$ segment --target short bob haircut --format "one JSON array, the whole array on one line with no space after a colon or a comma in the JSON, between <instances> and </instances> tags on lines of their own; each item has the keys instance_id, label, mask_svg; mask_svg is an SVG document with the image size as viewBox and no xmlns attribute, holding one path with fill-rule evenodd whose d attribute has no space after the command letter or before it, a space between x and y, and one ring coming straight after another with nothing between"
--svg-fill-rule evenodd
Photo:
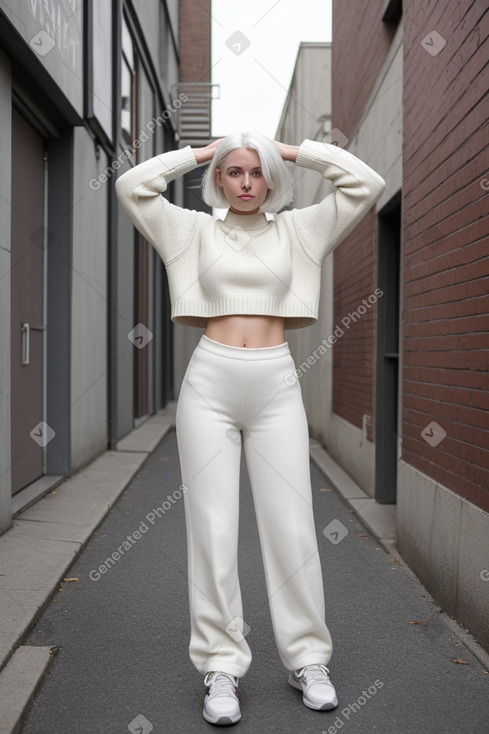
<instances>
[{"instance_id":1,"label":"short bob haircut","mask_svg":"<svg viewBox=\"0 0 489 734\"><path fill-rule=\"evenodd\" d=\"M229 208L229 203L223 194L222 188L217 185L215 173L216 168L220 168L225 158L231 151L242 147L255 150L259 156L263 175L268 186L269 192L265 201L260 208L260 212L276 213L293 200L292 179L276 145L271 139L259 132L233 132L224 138L217 150L204 175L202 186L202 197L207 205L217 208Z\"/></svg>"}]
</instances>

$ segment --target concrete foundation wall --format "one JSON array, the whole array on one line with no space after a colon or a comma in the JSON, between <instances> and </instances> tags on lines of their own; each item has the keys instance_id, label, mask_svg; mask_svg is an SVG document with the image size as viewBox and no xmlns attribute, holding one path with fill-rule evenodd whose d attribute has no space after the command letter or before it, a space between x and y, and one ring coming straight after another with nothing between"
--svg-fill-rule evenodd
<instances>
[{"instance_id":1,"label":"concrete foundation wall","mask_svg":"<svg viewBox=\"0 0 489 734\"><path fill-rule=\"evenodd\" d=\"M398 465L398 548L401 555L443 609L469 629L481 645L489 650L489 627L487 623L489 606L489 514L401 460Z\"/></svg>"}]
</instances>

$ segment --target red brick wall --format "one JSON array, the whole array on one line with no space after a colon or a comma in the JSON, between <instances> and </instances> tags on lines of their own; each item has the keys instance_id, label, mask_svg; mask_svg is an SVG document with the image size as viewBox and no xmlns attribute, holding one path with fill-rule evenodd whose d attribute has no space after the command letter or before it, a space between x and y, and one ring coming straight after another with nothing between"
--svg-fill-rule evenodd
<instances>
[{"instance_id":1,"label":"red brick wall","mask_svg":"<svg viewBox=\"0 0 489 734\"><path fill-rule=\"evenodd\" d=\"M489 94L489 11L486 0L472 2L411 0L405 3L404 29L403 206L404 253L403 270L404 289L403 318L403 460L489 512L489 377L488 370L489 246L489 180L489 138L488 110ZM420 43L435 29L446 41L446 46L433 56ZM420 432L434 420L448 434L434 447L435 436L425 440ZM436 52L438 42L429 36L426 46Z\"/></svg>"},{"instance_id":2,"label":"red brick wall","mask_svg":"<svg viewBox=\"0 0 489 734\"><path fill-rule=\"evenodd\" d=\"M386 0L333 0L332 82L332 126L340 129L350 140L354 135L389 49L394 31L381 20ZM333 355L333 412L361 429L364 413L372 417L367 433L367 439L372 440L375 418L375 374L376 306L374 306L356 323L352 324L335 345ZM376 288L376 220L373 209L355 230L334 252L334 324L341 324L341 320L360 305Z\"/></svg>"},{"instance_id":3,"label":"red brick wall","mask_svg":"<svg viewBox=\"0 0 489 734\"><path fill-rule=\"evenodd\" d=\"M386 0L333 0L332 64L333 68L332 98L333 126L339 129L350 139L355 132L391 44L394 29L381 21Z\"/></svg>"},{"instance_id":4,"label":"red brick wall","mask_svg":"<svg viewBox=\"0 0 489 734\"><path fill-rule=\"evenodd\" d=\"M211 0L200 0L196 2L192 0L180 0L179 11L180 76L180 82L209 82L211 73Z\"/></svg>"},{"instance_id":5,"label":"red brick wall","mask_svg":"<svg viewBox=\"0 0 489 734\"><path fill-rule=\"evenodd\" d=\"M361 428L364 413L371 416L371 423L367 430L367 438L372 441L372 431L374 423L374 403L375 399L374 384L376 312L375 303L363 313L362 300L373 294L376 288L376 231L375 210L372 209L348 238L334 252L334 325L345 333L338 332L339 339L335 344L333 354L333 411L357 427Z\"/></svg>"}]
</instances>

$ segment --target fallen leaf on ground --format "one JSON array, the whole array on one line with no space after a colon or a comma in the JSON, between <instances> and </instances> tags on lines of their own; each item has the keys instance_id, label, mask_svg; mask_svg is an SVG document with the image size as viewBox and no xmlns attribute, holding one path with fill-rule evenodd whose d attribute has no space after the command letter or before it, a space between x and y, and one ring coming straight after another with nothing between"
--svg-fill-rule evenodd
<instances>
[{"instance_id":1,"label":"fallen leaf on ground","mask_svg":"<svg viewBox=\"0 0 489 734\"><path fill-rule=\"evenodd\" d=\"M453 662L459 664L467 665L469 664L468 662L463 660L459 658L455 658L454 657Z\"/></svg>"},{"instance_id":2,"label":"fallen leaf on ground","mask_svg":"<svg viewBox=\"0 0 489 734\"><path fill-rule=\"evenodd\" d=\"M67 578L62 579L66 582L76 582L80 579L77 577L70 577L68 578Z\"/></svg>"},{"instance_id":3,"label":"fallen leaf on ground","mask_svg":"<svg viewBox=\"0 0 489 734\"><path fill-rule=\"evenodd\" d=\"M359 537L364 538L368 538L368 534L362 534L364 533L360 534L359 533Z\"/></svg>"},{"instance_id":4,"label":"fallen leaf on ground","mask_svg":"<svg viewBox=\"0 0 489 734\"><path fill-rule=\"evenodd\" d=\"M422 625L426 625L429 624L425 621L422 621L416 620L415 621L411 621L408 623L413 624Z\"/></svg>"}]
</instances>

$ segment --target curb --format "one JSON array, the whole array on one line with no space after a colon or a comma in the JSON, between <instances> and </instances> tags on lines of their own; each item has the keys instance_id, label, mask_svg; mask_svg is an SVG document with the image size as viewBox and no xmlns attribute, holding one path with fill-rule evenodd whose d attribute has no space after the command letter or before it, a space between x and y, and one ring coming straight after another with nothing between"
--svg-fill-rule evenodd
<instances>
[{"instance_id":1,"label":"curb","mask_svg":"<svg viewBox=\"0 0 489 734\"><path fill-rule=\"evenodd\" d=\"M40 647L20 646L14 653L0 676L0 700L2 700L2 721L0 727L1 734L15 734L20 731L23 715L48 669L56 652L56 647Z\"/></svg>"}]
</instances>

